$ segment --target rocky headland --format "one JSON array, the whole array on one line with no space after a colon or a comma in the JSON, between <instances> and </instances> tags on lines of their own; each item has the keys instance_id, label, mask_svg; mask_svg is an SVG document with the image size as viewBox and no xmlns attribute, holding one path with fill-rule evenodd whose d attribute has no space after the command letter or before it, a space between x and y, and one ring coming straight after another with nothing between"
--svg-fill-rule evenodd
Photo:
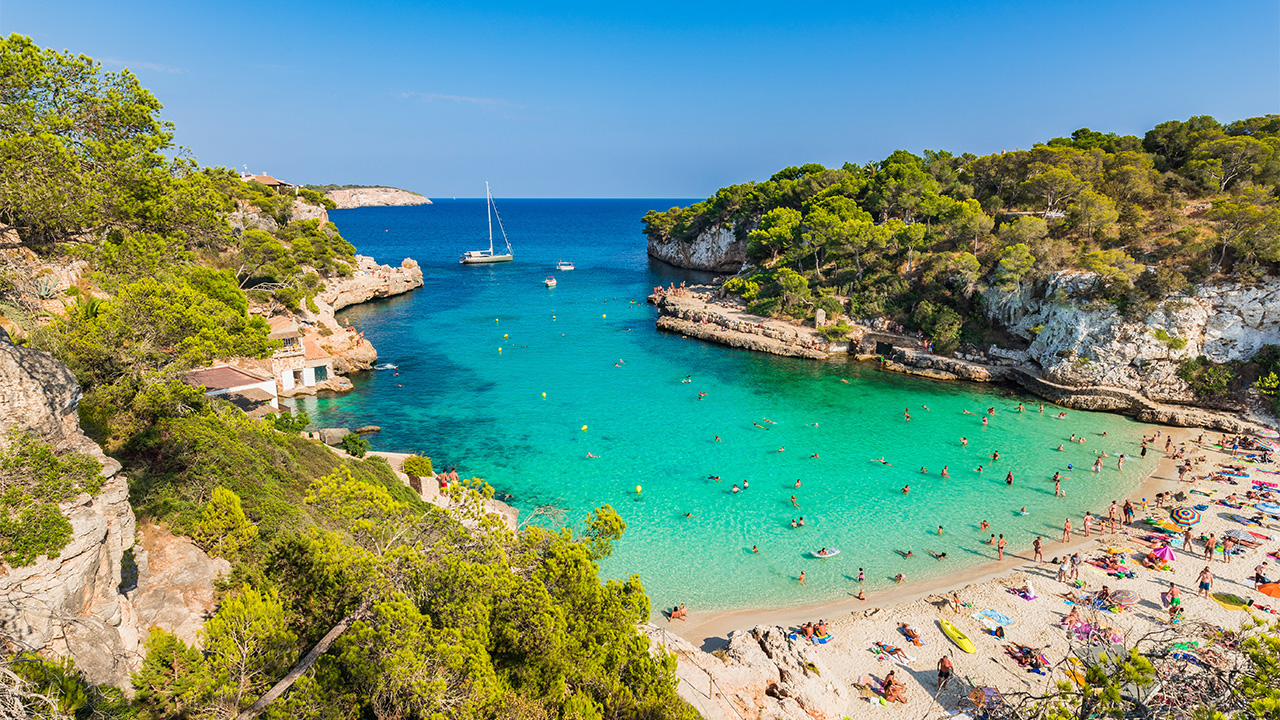
<instances>
[{"instance_id":1,"label":"rocky headland","mask_svg":"<svg viewBox=\"0 0 1280 720\"><path fill-rule=\"evenodd\" d=\"M431 200L422 195L401 189L385 187L365 187L329 190L325 196L336 204L338 209L346 209L362 207L404 206L428 205L432 204Z\"/></svg>"},{"instance_id":2,"label":"rocky headland","mask_svg":"<svg viewBox=\"0 0 1280 720\"><path fill-rule=\"evenodd\" d=\"M668 263L677 267L715 272L738 273L746 261L746 248L745 231L740 237L733 227L717 226L705 230L692 241L676 239L660 239L653 236L649 238L647 251L650 256Z\"/></svg>"}]
</instances>

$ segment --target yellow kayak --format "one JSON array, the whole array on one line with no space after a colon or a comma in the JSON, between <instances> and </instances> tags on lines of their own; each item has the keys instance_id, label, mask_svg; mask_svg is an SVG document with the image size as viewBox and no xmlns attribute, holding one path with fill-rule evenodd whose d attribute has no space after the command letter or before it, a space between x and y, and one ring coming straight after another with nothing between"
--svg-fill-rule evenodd
<instances>
[{"instance_id":1,"label":"yellow kayak","mask_svg":"<svg viewBox=\"0 0 1280 720\"><path fill-rule=\"evenodd\" d=\"M1072 655L1067 658L1069 665L1064 670L1065 674L1080 687L1084 687L1086 683L1086 678L1084 674L1084 667L1081 661Z\"/></svg>"},{"instance_id":2,"label":"yellow kayak","mask_svg":"<svg viewBox=\"0 0 1280 720\"><path fill-rule=\"evenodd\" d=\"M976 653L975 647L971 640L962 632L950 622L946 620L938 620L939 624L944 634L956 644L959 648L968 653Z\"/></svg>"}]
</instances>

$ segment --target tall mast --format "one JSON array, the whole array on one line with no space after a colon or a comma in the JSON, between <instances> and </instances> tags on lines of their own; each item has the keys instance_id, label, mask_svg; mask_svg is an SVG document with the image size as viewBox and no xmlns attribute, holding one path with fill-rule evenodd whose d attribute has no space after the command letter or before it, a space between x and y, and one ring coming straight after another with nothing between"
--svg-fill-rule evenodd
<instances>
[{"instance_id":1,"label":"tall mast","mask_svg":"<svg viewBox=\"0 0 1280 720\"><path fill-rule=\"evenodd\" d=\"M493 252L492 225L492 204L491 195L488 182L486 180L486 207L488 219L488 225L490 245L489 250L491 256Z\"/></svg>"}]
</instances>

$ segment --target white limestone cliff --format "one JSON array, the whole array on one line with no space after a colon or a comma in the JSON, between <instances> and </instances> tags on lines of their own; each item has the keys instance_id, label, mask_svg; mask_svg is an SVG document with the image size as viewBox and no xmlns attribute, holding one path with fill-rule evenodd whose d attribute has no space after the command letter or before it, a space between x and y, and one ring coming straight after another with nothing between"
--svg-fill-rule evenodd
<instances>
[{"instance_id":1,"label":"white limestone cliff","mask_svg":"<svg viewBox=\"0 0 1280 720\"><path fill-rule=\"evenodd\" d=\"M336 204L339 209L345 209L361 207L406 206L427 205L432 204L431 200L420 194L394 188L382 187L336 189L327 192L325 196Z\"/></svg>"},{"instance_id":2,"label":"white limestone cliff","mask_svg":"<svg viewBox=\"0 0 1280 720\"><path fill-rule=\"evenodd\" d=\"M648 255L678 267L716 272L736 273L741 270L746 260L746 241L738 239L734 228L717 225L705 230L692 241L674 239L662 240L650 237L648 243Z\"/></svg>"}]
</instances>

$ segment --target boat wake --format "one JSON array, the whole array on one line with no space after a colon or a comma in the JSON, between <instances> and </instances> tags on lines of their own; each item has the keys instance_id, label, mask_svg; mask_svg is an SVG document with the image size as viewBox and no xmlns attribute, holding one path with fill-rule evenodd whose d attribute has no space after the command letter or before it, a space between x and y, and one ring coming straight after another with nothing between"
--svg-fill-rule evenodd
<instances>
[{"instance_id":1,"label":"boat wake","mask_svg":"<svg viewBox=\"0 0 1280 720\"><path fill-rule=\"evenodd\" d=\"M381 363L374 366L374 369L379 370L393 370L398 369L397 365L387 362L389 363Z\"/></svg>"}]
</instances>

